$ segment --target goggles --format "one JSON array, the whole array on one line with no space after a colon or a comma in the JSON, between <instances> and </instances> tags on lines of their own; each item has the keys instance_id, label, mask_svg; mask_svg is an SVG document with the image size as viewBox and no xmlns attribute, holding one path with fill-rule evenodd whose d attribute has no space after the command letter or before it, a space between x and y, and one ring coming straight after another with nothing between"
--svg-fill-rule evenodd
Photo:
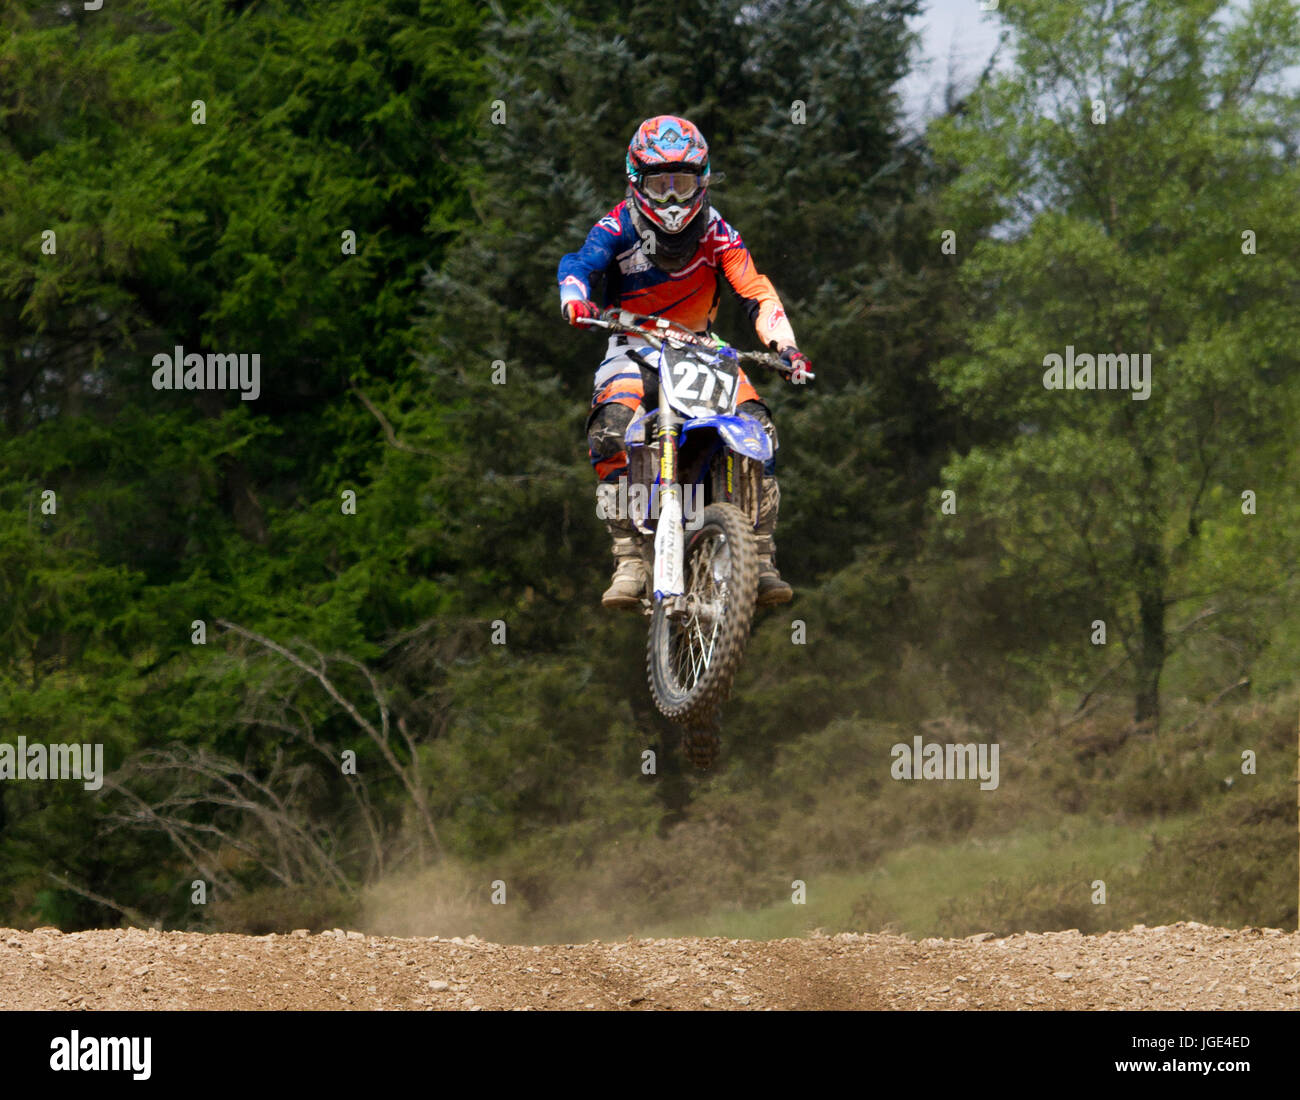
<instances>
[{"instance_id":1,"label":"goggles","mask_svg":"<svg viewBox=\"0 0 1300 1100\"><path fill-rule=\"evenodd\" d=\"M669 200L683 202L695 196L700 191L700 177L694 172L670 172L642 176L641 189L647 197L658 202Z\"/></svg>"}]
</instances>

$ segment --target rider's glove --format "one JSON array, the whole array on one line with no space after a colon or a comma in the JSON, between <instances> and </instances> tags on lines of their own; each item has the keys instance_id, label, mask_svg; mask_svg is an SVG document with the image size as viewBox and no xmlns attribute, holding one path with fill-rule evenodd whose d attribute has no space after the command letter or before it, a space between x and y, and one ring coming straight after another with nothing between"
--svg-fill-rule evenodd
<instances>
[{"instance_id":1,"label":"rider's glove","mask_svg":"<svg viewBox=\"0 0 1300 1100\"><path fill-rule=\"evenodd\" d=\"M811 369L812 364L808 357L793 346L788 346L779 351L779 357L792 369L787 377L793 384L803 384L810 380L813 376Z\"/></svg>"},{"instance_id":2,"label":"rider's glove","mask_svg":"<svg viewBox=\"0 0 1300 1100\"><path fill-rule=\"evenodd\" d=\"M570 325L578 326L579 319L596 319L600 317L600 310L593 301L582 299L580 300L573 300L563 303L562 308L565 317Z\"/></svg>"}]
</instances>

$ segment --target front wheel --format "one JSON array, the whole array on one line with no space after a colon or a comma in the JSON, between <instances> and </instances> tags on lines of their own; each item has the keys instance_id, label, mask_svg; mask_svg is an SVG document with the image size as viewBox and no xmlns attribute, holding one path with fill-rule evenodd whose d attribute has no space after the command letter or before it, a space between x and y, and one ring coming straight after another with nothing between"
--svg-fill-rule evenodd
<instances>
[{"instance_id":1,"label":"front wheel","mask_svg":"<svg viewBox=\"0 0 1300 1100\"><path fill-rule=\"evenodd\" d=\"M706 507L699 529L686 532L684 613L670 617L662 602L654 606L647 653L648 682L657 708L669 719L684 724L705 721L727 697L746 646L755 607L758 568L754 534L750 519L735 505L720 503Z\"/></svg>"}]
</instances>

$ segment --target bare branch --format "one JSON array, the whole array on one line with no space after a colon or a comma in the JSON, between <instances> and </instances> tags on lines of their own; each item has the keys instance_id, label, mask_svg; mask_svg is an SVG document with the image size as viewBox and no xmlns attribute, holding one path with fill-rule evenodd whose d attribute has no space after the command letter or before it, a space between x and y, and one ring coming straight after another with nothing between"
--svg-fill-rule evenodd
<instances>
[{"instance_id":1,"label":"bare branch","mask_svg":"<svg viewBox=\"0 0 1300 1100\"><path fill-rule=\"evenodd\" d=\"M346 711L359 728L363 730L379 750L385 761L407 790L439 857L445 855L419 779L418 760L413 754L410 767L404 767L397 758L390 743L387 708L377 684L367 668L363 670L372 687L381 712L382 731L362 715L354 704L344 696L327 675L325 658L315 651L320 667L312 668L297 654L278 643L256 632L219 618L216 625L255 642L282 657L292 665L315 679L332 699ZM358 668L362 667L353 657L341 656L336 659Z\"/></svg>"},{"instance_id":2,"label":"bare branch","mask_svg":"<svg viewBox=\"0 0 1300 1100\"><path fill-rule=\"evenodd\" d=\"M436 453L414 447L399 440L392 425L378 408L370 400L365 393L353 385L352 390L367 409L377 420L383 429L388 443L395 448L410 453L427 457L437 457Z\"/></svg>"},{"instance_id":3,"label":"bare branch","mask_svg":"<svg viewBox=\"0 0 1300 1100\"><path fill-rule=\"evenodd\" d=\"M161 922L151 920L138 910L114 901L75 884L64 877L48 871L46 876L63 888L96 903L112 909L120 913L135 926L145 928L151 927L157 929L161 928Z\"/></svg>"}]
</instances>

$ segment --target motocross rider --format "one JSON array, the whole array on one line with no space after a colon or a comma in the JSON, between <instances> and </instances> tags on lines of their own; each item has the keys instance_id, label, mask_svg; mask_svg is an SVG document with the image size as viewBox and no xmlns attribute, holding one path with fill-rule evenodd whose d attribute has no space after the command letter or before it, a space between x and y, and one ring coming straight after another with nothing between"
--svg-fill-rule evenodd
<instances>
[{"instance_id":1,"label":"motocross rider","mask_svg":"<svg viewBox=\"0 0 1300 1100\"><path fill-rule=\"evenodd\" d=\"M798 350L781 302L768 278L759 273L738 232L708 203L709 152L699 128L684 118L663 114L640 123L628 147L626 163L627 196L592 228L580 250L563 256L557 269L562 312L572 326L601 313L591 298L593 276L604 274L604 303L644 315L662 316L700 334L707 333L716 315L722 276L744 303L763 347L773 348L792 369L788 378L799 385L811 376L811 361ZM634 335L615 334L595 375L595 390L587 426L589 453L598 478L597 503L612 538L615 572L601 603L606 607L636 610L649 581L649 568L642 551L645 538L618 506L618 483L629 467L623 434L648 393L657 389L657 375L644 364L645 341ZM772 459L765 468L756 536L759 561L758 606L790 602L792 591L776 570L774 534L781 497ZM777 448L776 431L768 409L742 371L737 392L737 411L758 419Z\"/></svg>"}]
</instances>

